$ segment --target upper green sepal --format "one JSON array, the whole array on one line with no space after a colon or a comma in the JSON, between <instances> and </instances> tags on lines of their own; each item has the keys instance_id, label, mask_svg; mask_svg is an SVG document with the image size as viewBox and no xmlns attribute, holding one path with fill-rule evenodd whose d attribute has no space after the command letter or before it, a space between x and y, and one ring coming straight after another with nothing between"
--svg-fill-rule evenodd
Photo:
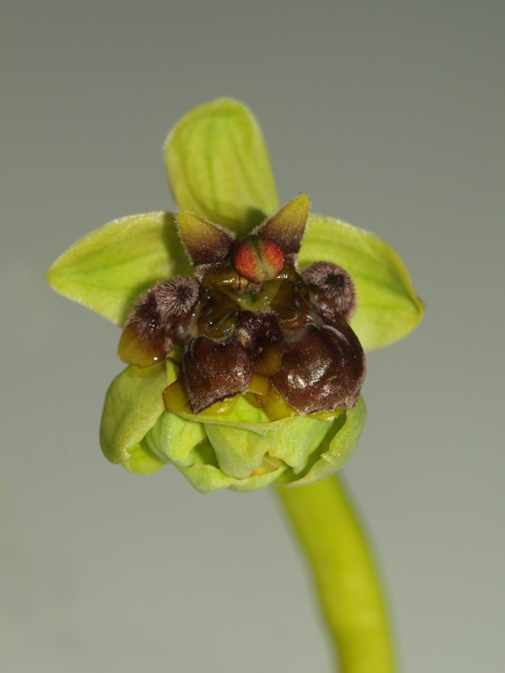
<instances>
[{"instance_id":1,"label":"upper green sepal","mask_svg":"<svg viewBox=\"0 0 505 673\"><path fill-rule=\"evenodd\" d=\"M154 212L117 219L84 236L59 257L46 273L47 282L58 293L91 309L117 324L122 325L133 301L155 283L177 274L188 275L191 269L178 235L174 215L166 212Z\"/></svg>"},{"instance_id":2,"label":"upper green sepal","mask_svg":"<svg viewBox=\"0 0 505 673\"><path fill-rule=\"evenodd\" d=\"M233 99L223 98L196 108L183 117L169 134L164 146L164 155L170 184L175 200L180 208L194 213L212 222L225 226L242 235L263 221L265 217L278 209L278 199L267 149L258 123L247 107Z\"/></svg>"},{"instance_id":3,"label":"upper green sepal","mask_svg":"<svg viewBox=\"0 0 505 673\"><path fill-rule=\"evenodd\" d=\"M418 325L424 313L424 305L415 293L407 270L398 254L386 243L371 233L336 220L318 215L310 215L299 256L300 268L315 262L323 260L332 262L341 266L351 274L356 288L357 310L350 323L365 350L382 348L404 337Z\"/></svg>"}]
</instances>

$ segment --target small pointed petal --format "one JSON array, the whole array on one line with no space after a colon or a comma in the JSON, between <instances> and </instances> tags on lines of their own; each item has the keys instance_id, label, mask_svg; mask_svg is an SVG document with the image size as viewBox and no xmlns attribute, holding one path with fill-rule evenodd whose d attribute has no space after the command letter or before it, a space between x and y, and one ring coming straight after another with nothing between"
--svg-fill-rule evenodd
<instances>
[{"instance_id":1,"label":"small pointed petal","mask_svg":"<svg viewBox=\"0 0 505 673\"><path fill-rule=\"evenodd\" d=\"M270 218L254 232L260 237L269 239L273 241L287 254L298 253L304 234L310 208L310 200L306 195L302 194L291 201L278 211L275 215Z\"/></svg>"},{"instance_id":2,"label":"small pointed petal","mask_svg":"<svg viewBox=\"0 0 505 673\"><path fill-rule=\"evenodd\" d=\"M187 253L193 265L210 264L218 263L223 260L228 253L234 241L234 237L232 233L194 214L187 211L180 211L177 215L177 224L181 238Z\"/></svg>"}]
</instances>

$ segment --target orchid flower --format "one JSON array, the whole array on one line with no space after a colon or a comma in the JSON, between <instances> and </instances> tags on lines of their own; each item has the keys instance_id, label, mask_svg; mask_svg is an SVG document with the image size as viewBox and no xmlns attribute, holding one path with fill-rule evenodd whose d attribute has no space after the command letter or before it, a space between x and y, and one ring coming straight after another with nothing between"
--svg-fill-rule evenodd
<instances>
[{"instance_id":1,"label":"orchid flower","mask_svg":"<svg viewBox=\"0 0 505 673\"><path fill-rule=\"evenodd\" d=\"M331 218L311 213L309 197L300 193L280 208L265 143L256 120L245 105L231 99L220 99L192 110L173 128L164 145L164 156L177 213L155 212L118 219L85 236L65 252L45 274L53 290L92 309L123 328L117 354L129 366L112 382L106 396L99 437L105 457L135 473L150 474L169 464L175 465L199 492L225 488L251 492L275 483L309 554L320 582L321 596L345 671L391 671L392 665L380 594L363 540L341 487L331 476L349 459L357 444L367 415L360 393L365 374L365 350L384 347L408 334L421 320L424 306L415 294L404 264L391 247L370 233ZM331 512L348 526L345 540L335 549L325 527ZM361 566L361 594L346 596L342 577ZM352 618L363 642L377 642L377 648L360 649L348 634ZM331 581L319 573L329 557L336 570ZM372 606L379 619L366 626L366 610ZM368 596L368 608L361 610L357 595ZM323 500L326 514L317 524ZM362 635L371 627L374 637Z\"/></svg>"}]
</instances>

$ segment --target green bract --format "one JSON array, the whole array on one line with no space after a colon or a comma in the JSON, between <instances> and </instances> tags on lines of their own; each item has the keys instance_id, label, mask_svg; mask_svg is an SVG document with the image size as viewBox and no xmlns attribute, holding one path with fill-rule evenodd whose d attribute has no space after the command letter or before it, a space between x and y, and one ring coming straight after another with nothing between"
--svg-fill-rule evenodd
<instances>
[{"instance_id":1,"label":"green bract","mask_svg":"<svg viewBox=\"0 0 505 673\"><path fill-rule=\"evenodd\" d=\"M169 359L147 367L130 366L112 382L106 397L100 432L101 446L107 458L135 473L151 473L172 462L200 492L224 488L251 492L272 483L304 485L321 479L338 470L352 454L364 425L365 409L361 397L353 408L308 415L292 413L270 417L245 394L215 403L198 414L184 409L168 412L162 394L177 378L179 363ZM165 142L164 151L170 184L179 208L229 229L243 237L278 209L278 200L265 144L257 123L247 108L232 99L221 99L193 110L178 123ZM118 325L124 325L131 303L158 281L191 274L191 268L177 232L174 214L157 212L118 219L85 236L62 255L45 274L54 290L96 311ZM420 322L424 307L414 293L409 276L400 258L388 245L370 233L326 217L310 215L299 255L300 268L323 260L341 266L351 274L356 287L357 309L350 323L365 349L380 348L403 337Z\"/></svg>"}]
</instances>

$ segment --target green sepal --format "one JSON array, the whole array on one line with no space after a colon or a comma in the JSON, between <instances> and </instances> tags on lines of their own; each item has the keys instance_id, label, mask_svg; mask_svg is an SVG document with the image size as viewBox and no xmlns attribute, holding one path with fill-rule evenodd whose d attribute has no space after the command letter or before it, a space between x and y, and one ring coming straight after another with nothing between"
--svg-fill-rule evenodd
<instances>
[{"instance_id":1,"label":"green sepal","mask_svg":"<svg viewBox=\"0 0 505 673\"><path fill-rule=\"evenodd\" d=\"M286 468L284 464L280 465L277 469L263 474L253 475L247 478L241 479L227 475L222 471L217 463L214 450L210 442L206 441L195 447L193 454L193 462L191 466L179 468L194 488L201 492L206 493L226 488L241 492L251 492L259 490L275 482Z\"/></svg>"},{"instance_id":2,"label":"green sepal","mask_svg":"<svg viewBox=\"0 0 505 673\"><path fill-rule=\"evenodd\" d=\"M107 392L105 400L100 429L100 443L104 454L112 463L124 463L132 458L134 453L138 457L138 451L137 447L142 441L147 433L155 424L159 417L164 411L162 393L167 384L167 376L165 362L151 367L142 369L132 366L127 367L121 374L114 379Z\"/></svg>"},{"instance_id":3,"label":"green sepal","mask_svg":"<svg viewBox=\"0 0 505 673\"><path fill-rule=\"evenodd\" d=\"M267 149L258 123L247 107L232 99L224 98L200 106L185 115L169 134L164 146L164 156L171 188L178 207L190 211L213 222L228 227L242 236L278 209L279 204Z\"/></svg>"},{"instance_id":4,"label":"green sepal","mask_svg":"<svg viewBox=\"0 0 505 673\"><path fill-rule=\"evenodd\" d=\"M302 486L310 484L330 476L340 470L353 454L356 448L366 420L366 407L362 397L359 397L354 409L346 410L343 414L332 421L332 426L318 448L310 457L307 465L301 474L286 472L277 483L293 486Z\"/></svg>"},{"instance_id":5,"label":"green sepal","mask_svg":"<svg viewBox=\"0 0 505 673\"><path fill-rule=\"evenodd\" d=\"M166 466L168 461L164 460L155 454L149 447L145 439L138 444L129 448L130 459L122 464L128 471L134 474L151 474Z\"/></svg>"},{"instance_id":6,"label":"green sepal","mask_svg":"<svg viewBox=\"0 0 505 673\"><path fill-rule=\"evenodd\" d=\"M154 212L122 218L109 223L83 237L59 257L46 273L47 282L56 292L93 310L117 324L123 325L132 302L142 293L157 282L175 275L191 275L191 268L178 236L173 214L164 212Z\"/></svg>"},{"instance_id":7,"label":"green sepal","mask_svg":"<svg viewBox=\"0 0 505 673\"><path fill-rule=\"evenodd\" d=\"M365 422L366 410L361 397L354 409L343 411L335 419L323 420L309 416L292 418L273 422L258 422L257 409L240 396L232 412L222 417L214 416L212 421L202 418L202 414L187 417L166 412L161 415L144 440L150 451L162 461L171 461L198 491L207 492L227 488L242 492L259 490L274 482L284 485L305 485L324 478L340 469L353 453Z\"/></svg>"},{"instance_id":8,"label":"green sepal","mask_svg":"<svg viewBox=\"0 0 505 673\"><path fill-rule=\"evenodd\" d=\"M299 469L305 466L309 456L322 441L332 422L307 417L300 417L283 421L277 424L263 424L255 430L251 430L219 424L205 424L207 435L214 449L221 470L227 475L242 479L250 476L254 470L260 469L266 456L279 459L291 467Z\"/></svg>"},{"instance_id":9,"label":"green sepal","mask_svg":"<svg viewBox=\"0 0 505 673\"><path fill-rule=\"evenodd\" d=\"M192 463L191 453L195 446L206 439L205 429L203 423L189 420L178 415L164 411L146 437L147 444L156 455L165 460L169 460L178 466L185 466Z\"/></svg>"},{"instance_id":10,"label":"green sepal","mask_svg":"<svg viewBox=\"0 0 505 673\"><path fill-rule=\"evenodd\" d=\"M424 312L424 305L415 293L408 273L400 257L389 245L371 233L333 219L317 215L310 215L299 256L300 267L302 268L312 263L324 260L340 265L350 273L356 286L357 309L351 323L365 351L384 347L405 336L417 326L421 320Z\"/></svg>"}]
</instances>

